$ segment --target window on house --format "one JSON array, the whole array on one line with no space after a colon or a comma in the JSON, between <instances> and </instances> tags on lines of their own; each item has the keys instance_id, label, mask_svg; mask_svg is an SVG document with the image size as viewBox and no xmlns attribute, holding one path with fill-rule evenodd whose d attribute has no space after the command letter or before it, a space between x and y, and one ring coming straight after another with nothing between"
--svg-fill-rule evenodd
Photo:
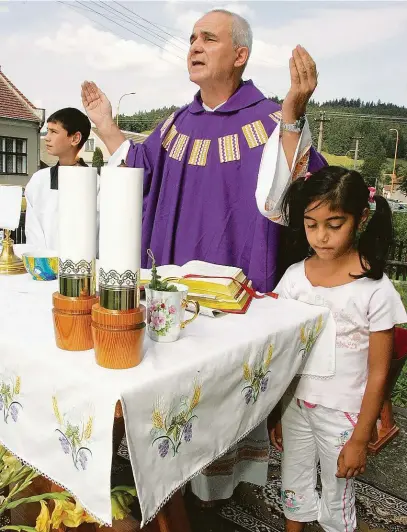
<instances>
[{"instance_id":1,"label":"window on house","mask_svg":"<svg viewBox=\"0 0 407 532\"><path fill-rule=\"evenodd\" d=\"M10 137L0 137L0 174L27 174L27 139L14 138Z\"/></svg>"},{"instance_id":2,"label":"window on house","mask_svg":"<svg viewBox=\"0 0 407 532\"><path fill-rule=\"evenodd\" d=\"M89 152L93 152L95 149L94 143L95 143L94 139L88 139L85 144L85 151Z\"/></svg>"}]
</instances>

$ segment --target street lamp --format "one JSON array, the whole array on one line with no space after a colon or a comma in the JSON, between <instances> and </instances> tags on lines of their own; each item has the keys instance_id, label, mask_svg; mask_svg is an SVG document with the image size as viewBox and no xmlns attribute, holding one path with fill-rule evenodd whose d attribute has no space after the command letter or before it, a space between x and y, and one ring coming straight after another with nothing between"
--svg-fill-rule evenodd
<instances>
[{"instance_id":1,"label":"street lamp","mask_svg":"<svg viewBox=\"0 0 407 532\"><path fill-rule=\"evenodd\" d=\"M394 160L392 177L391 188L391 193L393 193L394 179L396 176L395 169L396 171L396 164L398 147L399 137L399 132L397 129L393 128L392 128L388 131L395 131L396 133L396 140L395 151Z\"/></svg>"},{"instance_id":2,"label":"street lamp","mask_svg":"<svg viewBox=\"0 0 407 532\"><path fill-rule=\"evenodd\" d=\"M122 95L119 100L117 107L116 119L117 127L119 124L119 111L121 100L126 96L130 95L134 95L137 93L133 92L129 92Z\"/></svg>"}]
</instances>

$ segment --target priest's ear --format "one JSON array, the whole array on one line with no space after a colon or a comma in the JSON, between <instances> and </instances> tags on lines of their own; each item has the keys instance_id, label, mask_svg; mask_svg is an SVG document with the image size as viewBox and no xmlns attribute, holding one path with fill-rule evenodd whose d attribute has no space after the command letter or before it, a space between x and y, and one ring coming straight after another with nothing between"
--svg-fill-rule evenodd
<instances>
[{"instance_id":1,"label":"priest's ear","mask_svg":"<svg viewBox=\"0 0 407 532\"><path fill-rule=\"evenodd\" d=\"M248 47L242 47L244 46L235 48L235 52L236 56L234 64L235 68L241 68L244 70L247 64L249 57L249 51Z\"/></svg>"},{"instance_id":2,"label":"priest's ear","mask_svg":"<svg viewBox=\"0 0 407 532\"><path fill-rule=\"evenodd\" d=\"M79 150L79 145L81 144L82 136L82 134L78 131L71 136L71 144L73 147L77 147Z\"/></svg>"}]
</instances>

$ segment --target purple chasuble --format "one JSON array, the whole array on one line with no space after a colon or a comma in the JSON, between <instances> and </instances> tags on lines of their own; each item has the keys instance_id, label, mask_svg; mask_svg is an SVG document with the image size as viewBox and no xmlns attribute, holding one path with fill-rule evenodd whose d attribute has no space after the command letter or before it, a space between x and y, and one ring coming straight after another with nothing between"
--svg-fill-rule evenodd
<instances>
[{"instance_id":1,"label":"purple chasuble","mask_svg":"<svg viewBox=\"0 0 407 532\"><path fill-rule=\"evenodd\" d=\"M160 126L141 144L131 144L127 159L128 167L145 167L141 263L143 268L150 267L146 250L151 247L158 265L171 264L182 265L192 259L242 268L257 290L265 292L274 289L280 227L263 216L258 210L255 197L258 173L264 145L278 122L280 106L267 98L255 87L251 80L243 83L222 107L213 112L204 111L199 92L191 104L180 109ZM324 160L312 150L309 169L315 171L324 165Z\"/></svg>"}]
</instances>

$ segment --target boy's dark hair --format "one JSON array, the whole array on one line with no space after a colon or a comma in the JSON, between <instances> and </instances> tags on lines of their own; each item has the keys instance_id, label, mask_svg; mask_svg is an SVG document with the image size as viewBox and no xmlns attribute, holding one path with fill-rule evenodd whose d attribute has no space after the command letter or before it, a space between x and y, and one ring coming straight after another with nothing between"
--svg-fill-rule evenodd
<instances>
[{"instance_id":1,"label":"boy's dark hair","mask_svg":"<svg viewBox=\"0 0 407 532\"><path fill-rule=\"evenodd\" d=\"M283 216L288 226L289 235L287 239L291 264L306 258L310 253L304 226L304 214L309 205L315 202L322 204L327 203L332 210L341 210L355 217L355 239L359 224L365 211L369 206L369 190L361 175L355 171L340 167L329 166L321 169L307 178L299 179L292 183L283 200ZM382 278L386 264L388 252L393 240L393 233L392 214L387 200L379 195L375 195L376 210L365 228L359 236L357 244L361 265L364 271L360 277L366 277L378 280Z\"/></svg>"},{"instance_id":2,"label":"boy's dark hair","mask_svg":"<svg viewBox=\"0 0 407 532\"><path fill-rule=\"evenodd\" d=\"M68 107L59 110L50 115L47 120L47 123L51 122L60 123L67 132L69 137L80 131L82 137L80 143L77 145L80 150L88 139L91 129L91 124L89 118L79 110L75 108Z\"/></svg>"}]
</instances>

